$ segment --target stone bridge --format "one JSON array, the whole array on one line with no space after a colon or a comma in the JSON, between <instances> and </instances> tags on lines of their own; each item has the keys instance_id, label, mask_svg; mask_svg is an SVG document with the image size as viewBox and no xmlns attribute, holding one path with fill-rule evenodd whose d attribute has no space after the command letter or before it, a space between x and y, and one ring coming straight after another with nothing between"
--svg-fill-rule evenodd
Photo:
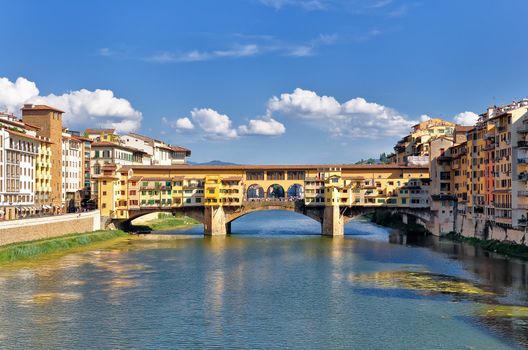
<instances>
[{"instance_id":1,"label":"stone bridge","mask_svg":"<svg viewBox=\"0 0 528 350\"><path fill-rule=\"evenodd\" d=\"M280 210L294 212L304 215L320 223L322 234L328 236L344 236L344 225L354 218L379 211L401 214L405 223L410 219L419 222L427 228L427 223L432 222L433 216L429 208L417 207L418 208L404 207L378 206L349 206L329 205L308 206L302 201L245 201L239 206L194 206L170 208L157 207L141 208L137 210L130 210L130 218L126 220L111 220L115 225L126 229L132 220L147 214L158 212L164 212L191 217L204 225L204 235L225 235L231 233L231 223L237 219L253 212L273 210Z\"/></svg>"}]
</instances>

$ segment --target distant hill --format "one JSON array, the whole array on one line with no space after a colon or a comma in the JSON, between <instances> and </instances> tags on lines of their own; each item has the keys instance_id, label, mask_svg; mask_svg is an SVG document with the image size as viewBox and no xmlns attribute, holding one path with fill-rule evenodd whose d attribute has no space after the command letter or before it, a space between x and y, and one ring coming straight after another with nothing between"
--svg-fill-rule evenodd
<instances>
[{"instance_id":1,"label":"distant hill","mask_svg":"<svg viewBox=\"0 0 528 350\"><path fill-rule=\"evenodd\" d=\"M214 166L227 165L238 165L240 164L230 162L226 162L219 160L211 160L213 161L199 163L197 162L193 162L189 161L188 163L192 165L210 165Z\"/></svg>"}]
</instances>

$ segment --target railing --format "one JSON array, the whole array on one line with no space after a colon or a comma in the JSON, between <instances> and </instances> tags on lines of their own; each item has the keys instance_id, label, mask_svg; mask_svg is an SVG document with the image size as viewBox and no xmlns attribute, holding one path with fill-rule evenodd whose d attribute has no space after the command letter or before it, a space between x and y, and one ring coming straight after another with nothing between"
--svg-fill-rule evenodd
<instances>
[{"instance_id":1,"label":"railing","mask_svg":"<svg viewBox=\"0 0 528 350\"><path fill-rule=\"evenodd\" d=\"M518 147L523 148L528 148L528 141L518 141Z\"/></svg>"},{"instance_id":2,"label":"railing","mask_svg":"<svg viewBox=\"0 0 528 350\"><path fill-rule=\"evenodd\" d=\"M517 159L519 164L528 164L528 158L524 157L519 158Z\"/></svg>"}]
</instances>

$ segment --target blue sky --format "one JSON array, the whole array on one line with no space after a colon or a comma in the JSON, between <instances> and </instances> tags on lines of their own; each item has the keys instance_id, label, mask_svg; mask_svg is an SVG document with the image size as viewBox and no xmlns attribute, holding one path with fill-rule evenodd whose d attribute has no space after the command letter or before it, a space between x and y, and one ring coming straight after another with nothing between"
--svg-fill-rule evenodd
<instances>
[{"instance_id":1,"label":"blue sky","mask_svg":"<svg viewBox=\"0 0 528 350\"><path fill-rule=\"evenodd\" d=\"M114 126L123 132L133 130L191 148L194 161L222 160L243 163L346 163L391 151L393 145L413 123L430 116L469 123L489 105L506 103L527 96L526 67L527 47L523 43L527 33L522 16L528 9L528 2L520 0L411 1L393 0L306 0L154 1L0 1L3 16L0 34L0 109L15 111L24 102L55 104L69 113L64 117L71 128L81 129L87 126Z\"/></svg>"}]
</instances>

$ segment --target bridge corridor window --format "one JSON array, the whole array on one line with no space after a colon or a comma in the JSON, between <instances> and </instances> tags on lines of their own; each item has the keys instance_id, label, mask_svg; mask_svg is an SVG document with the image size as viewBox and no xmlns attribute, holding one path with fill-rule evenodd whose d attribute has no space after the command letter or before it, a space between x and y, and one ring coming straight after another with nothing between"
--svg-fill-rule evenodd
<instances>
[{"instance_id":1,"label":"bridge corridor window","mask_svg":"<svg viewBox=\"0 0 528 350\"><path fill-rule=\"evenodd\" d=\"M267 180L285 180L285 175L284 171L268 171L267 174Z\"/></svg>"},{"instance_id":2,"label":"bridge corridor window","mask_svg":"<svg viewBox=\"0 0 528 350\"><path fill-rule=\"evenodd\" d=\"M287 172L288 178L288 180L304 180L305 178L305 171L289 171Z\"/></svg>"},{"instance_id":3,"label":"bridge corridor window","mask_svg":"<svg viewBox=\"0 0 528 350\"><path fill-rule=\"evenodd\" d=\"M277 184L274 184L270 186L267 191L267 197L270 199L284 199L285 197L285 193L284 189L281 185Z\"/></svg>"},{"instance_id":4,"label":"bridge corridor window","mask_svg":"<svg viewBox=\"0 0 528 350\"><path fill-rule=\"evenodd\" d=\"M264 180L264 172L262 171L248 171L246 174L246 179L248 180L252 180L256 181L260 180Z\"/></svg>"}]
</instances>

